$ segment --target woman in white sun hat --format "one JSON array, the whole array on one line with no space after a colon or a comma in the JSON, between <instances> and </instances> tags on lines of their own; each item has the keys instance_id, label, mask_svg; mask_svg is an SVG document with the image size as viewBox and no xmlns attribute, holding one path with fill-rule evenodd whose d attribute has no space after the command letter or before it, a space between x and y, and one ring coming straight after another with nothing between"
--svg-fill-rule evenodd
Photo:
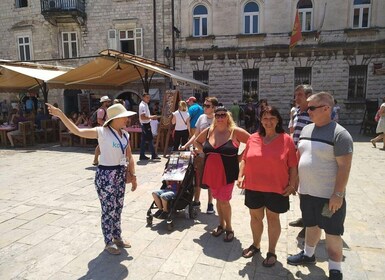
<instances>
[{"instance_id":1,"label":"woman in white sun hat","mask_svg":"<svg viewBox=\"0 0 385 280\"><path fill-rule=\"evenodd\" d=\"M123 105L119 104L114 104L107 109L107 118L103 126L98 127L81 129L68 119L62 111L50 104L46 103L50 114L59 117L66 127L74 134L80 137L91 139L98 139L98 143L100 147L101 154L95 177L95 185L100 200L102 211L101 225L105 243L106 245L105 250L112 254L117 255L121 253L119 247L123 247L127 248L131 247L130 243L123 240L121 236L121 216L123 205L126 183L132 183L131 191L135 191L137 187L135 171L135 166L129 143L129 134L123 129L126 125L128 118L136 113L131 111L127 111Z\"/></svg>"}]
</instances>

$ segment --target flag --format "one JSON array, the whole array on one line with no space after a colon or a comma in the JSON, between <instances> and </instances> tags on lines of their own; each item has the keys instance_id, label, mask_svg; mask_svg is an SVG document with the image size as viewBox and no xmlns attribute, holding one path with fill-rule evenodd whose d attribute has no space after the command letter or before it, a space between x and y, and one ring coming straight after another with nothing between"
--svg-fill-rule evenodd
<instances>
[{"instance_id":1,"label":"flag","mask_svg":"<svg viewBox=\"0 0 385 280\"><path fill-rule=\"evenodd\" d=\"M297 8L293 29L291 35L289 48L291 49L295 47L298 42L298 41L302 40L302 36L301 25L300 23L298 10Z\"/></svg>"}]
</instances>

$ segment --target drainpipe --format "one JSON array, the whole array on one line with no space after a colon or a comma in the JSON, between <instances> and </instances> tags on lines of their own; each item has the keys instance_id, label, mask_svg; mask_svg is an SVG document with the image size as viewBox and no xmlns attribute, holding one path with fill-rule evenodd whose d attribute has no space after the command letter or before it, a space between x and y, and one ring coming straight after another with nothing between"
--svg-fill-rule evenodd
<instances>
[{"instance_id":1,"label":"drainpipe","mask_svg":"<svg viewBox=\"0 0 385 280\"><path fill-rule=\"evenodd\" d=\"M172 52L173 66L174 71L175 69L175 34L174 29L175 23L174 6L174 0L171 0L171 9L172 25L171 29L172 33Z\"/></svg>"},{"instance_id":2,"label":"drainpipe","mask_svg":"<svg viewBox=\"0 0 385 280\"><path fill-rule=\"evenodd\" d=\"M156 23L156 0L153 0L153 33L154 49L154 60L157 61L157 40Z\"/></svg>"}]
</instances>

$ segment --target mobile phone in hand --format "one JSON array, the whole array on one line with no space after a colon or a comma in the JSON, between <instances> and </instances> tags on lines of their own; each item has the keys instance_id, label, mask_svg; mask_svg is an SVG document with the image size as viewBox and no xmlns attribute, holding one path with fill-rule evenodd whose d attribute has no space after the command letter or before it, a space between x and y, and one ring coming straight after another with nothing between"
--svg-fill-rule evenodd
<instances>
[{"instance_id":1,"label":"mobile phone in hand","mask_svg":"<svg viewBox=\"0 0 385 280\"><path fill-rule=\"evenodd\" d=\"M331 218L334 213L330 210L329 211L329 206L328 202L326 202L323 207L321 214L323 216L329 218Z\"/></svg>"}]
</instances>

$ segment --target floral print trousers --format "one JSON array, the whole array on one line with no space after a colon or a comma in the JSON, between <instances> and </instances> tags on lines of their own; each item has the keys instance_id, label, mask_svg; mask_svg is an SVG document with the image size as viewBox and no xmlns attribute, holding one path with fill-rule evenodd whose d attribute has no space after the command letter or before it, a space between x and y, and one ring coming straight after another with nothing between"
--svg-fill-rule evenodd
<instances>
[{"instance_id":1,"label":"floral print trousers","mask_svg":"<svg viewBox=\"0 0 385 280\"><path fill-rule=\"evenodd\" d=\"M101 226L104 237L105 244L107 245L112 244L113 240L111 239L121 239L121 215L124 202L125 186L125 166L118 166L115 168L104 168L99 166L96 172L95 179L95 185L101 205Z\"/></svg>"}]
</instances>

